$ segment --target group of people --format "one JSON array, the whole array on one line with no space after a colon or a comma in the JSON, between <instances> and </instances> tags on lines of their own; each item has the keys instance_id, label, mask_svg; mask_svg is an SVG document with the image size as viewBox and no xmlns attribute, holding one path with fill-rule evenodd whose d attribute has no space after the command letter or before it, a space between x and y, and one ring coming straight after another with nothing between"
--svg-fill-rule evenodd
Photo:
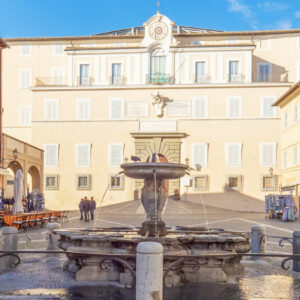
<instances>
[{"instance_id":1,"label":"group of people","mask_svg":"<svg viewBox=\"0 0 300 300\"><path fill-rule=\"evenodd\" d=\"M1 202L0 200L0 204L1 210L12 210L13 206L13 205L15 202L15 201L14 197L10 198L3 198Z\"/></svg>"},{"instance_id":2,"label":"group of people","mask_svg":"<svg viewBox=\"0 0 300 300\"><path fill-rule=\"evenodd\" d=\"M85 222L89 222L89 219L94 220L94 212L96 208L96 202L94 199L94 197L91 197L90 201L86 196L80 201L79 205L80 215L80 220L83 220L83 215L84 217Z\"/></svg>"}]
</instances>

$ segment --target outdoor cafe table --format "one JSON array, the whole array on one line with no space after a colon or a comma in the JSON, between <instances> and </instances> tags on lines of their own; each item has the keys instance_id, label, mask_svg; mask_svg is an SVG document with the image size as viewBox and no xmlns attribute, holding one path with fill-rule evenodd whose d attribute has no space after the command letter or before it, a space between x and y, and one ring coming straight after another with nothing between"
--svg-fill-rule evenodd
<instances>
[{"instance_id":1,"label":"outdoor cafe table","mask_svg":"<svg viewBox=\"0 0 300 300\"><path fill-rule=\"evenodd\" d=\"M59 211L44 211L42 212L28 213L24 213L12 215L4 214L2 215L3 219L3 221L5 224L5 226L9 226L18 227L12 224L18 219L18 218L27 216L34 215L42 217L46 215L47 215L50 217L61 217L61 212Z\"/></svg>"}]
</instances>

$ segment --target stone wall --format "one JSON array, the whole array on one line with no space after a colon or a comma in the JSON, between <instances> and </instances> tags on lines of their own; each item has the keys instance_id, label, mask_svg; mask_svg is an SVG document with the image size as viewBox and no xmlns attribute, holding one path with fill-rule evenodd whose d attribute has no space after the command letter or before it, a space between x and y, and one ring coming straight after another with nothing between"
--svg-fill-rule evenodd
<instances>
[{"instance_id":1,"label":"stone wall","mask_svg":"<svg viewBox=\"0 0 300 300\"><path fill-rule=\"evenodd\" d=\"M135 137L135 155L141 158L142 161L147 161L148 157L151 161L152 153L158 153L163 155L167 158L168 162L175 163L180 163L181 149L181 137L176 136L172 137L168 136L164 137L148 136L143 136L139 137ZM174 180L169 180L169 195L173 196L176 194L180 193L180 182L179 178ZM140 197L143 184L143 180L138 179L135 183L135 187L137 191L136 194Z\"/></svg>"}]
</instances>

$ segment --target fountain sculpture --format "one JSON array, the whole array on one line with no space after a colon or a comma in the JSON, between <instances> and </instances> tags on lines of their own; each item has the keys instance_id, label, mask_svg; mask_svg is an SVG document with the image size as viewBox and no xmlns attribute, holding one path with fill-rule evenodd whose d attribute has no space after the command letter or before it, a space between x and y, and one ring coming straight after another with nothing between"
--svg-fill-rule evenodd
<instances>
[{"instance_id":1,"label":"fountain sculpture","mask_svg":"<svg viewBox=\"0 0 300 300\"><path fill-rule=\"evenodd\" d=\"M166 269L164 278L166 286L176 286L187 281L193 282L208 281L225 281L240 275L243 269L240 256L230 256L231 253L242 253L250 250L249 235L241 232L230 232L218 229L176 227L167 228L161 217L168 196L165 180L183 177L188 169L187 165L171 163L159 162L154 154L151 162L142 162L126 163L121 165L125 175L131 178L144 179L144 184L141 195L141 201L147 215L147 220L143 223L141 228L136 227L128 228L97 228L93 230L67 229L61 229L54 231L60 236L59 247L68 253L68 260L63 268L75 274L77 280L92 280L117 283L133 286L135 279L135 258L137 244L146 240L156 241L162 244L164 251L164 268ZM211 256L207 254L216 254L220 256Z\"/></svg>"}]
</instances>

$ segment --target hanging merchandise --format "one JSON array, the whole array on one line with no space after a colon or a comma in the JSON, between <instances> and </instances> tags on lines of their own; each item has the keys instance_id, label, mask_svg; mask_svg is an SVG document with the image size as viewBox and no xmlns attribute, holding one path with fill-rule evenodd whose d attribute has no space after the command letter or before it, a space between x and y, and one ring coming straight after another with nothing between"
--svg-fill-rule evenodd
<instances>
[{"instance_id":1,"label":"hanging merchandise","mask_svg":"<svg viewBox=\"0 0 300 300\"><path fill-rule=\"evenodd\" d=\"M294 199L293 195L275 195L271 194L265 196L265 211L268 216L268 218L272 219L275 218L281 219L283 221L294 221L297 217L297 208Z\"/></svg>"}]
</instances>

